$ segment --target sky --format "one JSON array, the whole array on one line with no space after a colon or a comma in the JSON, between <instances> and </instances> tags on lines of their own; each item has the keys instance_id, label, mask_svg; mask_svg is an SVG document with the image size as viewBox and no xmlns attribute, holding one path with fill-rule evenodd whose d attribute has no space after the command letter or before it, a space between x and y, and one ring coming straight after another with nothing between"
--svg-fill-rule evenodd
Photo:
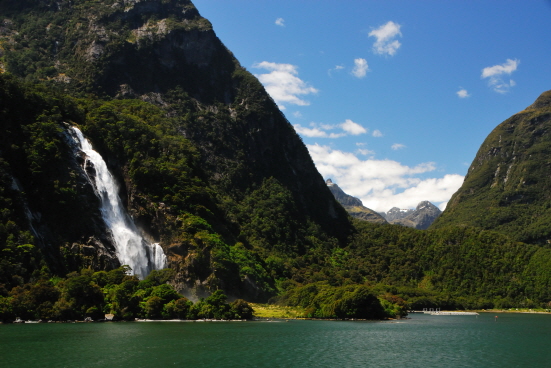
<instances>
[{"instance_id":1,"label":"sky","mask_svg":"<svg viewBox=\"0 0 551 368\"><path fill-rule=\"evenodd\" d=\"M414 208L421 201L428 200L443 209L452 195L461 185L470 165L483 141L498 124L530 105L543 92L551 88L551 0L401 0L192 0L202 16L210 20L217 35L244 67L258 78L306 144L318 170L325 179L331 179L348 194L359 197L367 208L386 213L391 207Z\"/></svg>"}]
</instances>

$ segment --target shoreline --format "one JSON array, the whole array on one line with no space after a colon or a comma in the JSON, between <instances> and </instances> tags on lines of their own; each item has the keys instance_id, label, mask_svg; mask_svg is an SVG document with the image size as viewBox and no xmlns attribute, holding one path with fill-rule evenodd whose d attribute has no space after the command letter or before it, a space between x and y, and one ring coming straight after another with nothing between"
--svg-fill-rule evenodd
<instances>
[{"instance_id":1,"label":"shoreline","mask_svg":"<svg viewBox=\"0 0 551 368\"><path fill-rule=\"evenodd\" d=\"M523 310L525 309L519 310L514 310L494 309L490 309L486 310L477 310L477 312L482 313L511 313L532 314L551 314L551 311L530 310Z\"/></svg>"}]
</instances>

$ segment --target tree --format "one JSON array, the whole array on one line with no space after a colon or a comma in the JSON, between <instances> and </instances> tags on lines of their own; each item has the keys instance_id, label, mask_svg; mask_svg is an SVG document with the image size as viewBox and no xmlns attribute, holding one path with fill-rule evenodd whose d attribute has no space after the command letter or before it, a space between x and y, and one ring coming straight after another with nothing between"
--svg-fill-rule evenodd
<instances>
[{"instance_id":1,"label":"tree","mask_svg":"<svg viewBox=\"0 0 551 368\"><path fill-rule=\"evenodd\" d=\"M238 299L236 300L230 304L232 314L234 315L234 318L239 319L252 319L254 311L252 307L245 301L242 299Z\"/></svg>"}]
</instances>

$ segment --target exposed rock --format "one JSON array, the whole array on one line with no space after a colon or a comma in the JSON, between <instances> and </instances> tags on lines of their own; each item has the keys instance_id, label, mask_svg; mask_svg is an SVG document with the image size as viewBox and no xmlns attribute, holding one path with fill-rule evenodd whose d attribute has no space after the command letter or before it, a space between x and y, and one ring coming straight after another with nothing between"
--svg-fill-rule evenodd
<instances>
[{"instance_id":1,"label":"exposed rock","mask_svg":"<svg viewBox=\"0 0 551 368\"><path fill-rule=\"evenodd\" d=\"M345 193L337 184L333 183L331 179L327 179L326 183L331 192L337 200L347 211L351 216L359 219L371 222L378 223L385 223L387 222L381 215L374 211L364 206L361 200Z\"/></svg>"},{"instance_id":2,"label":"exposed rock","mask_svg":"<svg viewBox=\"0 0 551 368\"><path fill-rule=\"evenodd\" d=\"M422 201L417 206L415 210L409 209L405 210L401 210L395 207L388 211L387 221L392 224L397 224L423 230L428 228L441 213L440 209L428 201Z\"/></svg>"},{"instance_id":3,"label":"exposed rock","mask_svg":"<svg viewBox=\"0 0 551 368\"><path fill-rule=\"evenodd\" d=\"M403 219L412 214L414 210L412 209L401 209L397 207L392 207L387 213L383 214L383 215L389 223L390 222Z\"/></svg>"}]
</instances>

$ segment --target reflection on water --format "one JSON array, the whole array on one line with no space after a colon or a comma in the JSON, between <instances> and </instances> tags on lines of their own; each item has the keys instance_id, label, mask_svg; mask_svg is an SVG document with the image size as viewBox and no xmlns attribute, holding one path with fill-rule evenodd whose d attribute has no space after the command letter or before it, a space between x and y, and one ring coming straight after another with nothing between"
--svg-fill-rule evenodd
<instances>
[{"instance_id":1,"label":"reflection on water","mask_svg":"<svg viewBox=\"0 0 551 368\"><path fill-rule=\"evenodd\" d=\"M551 355L548 344L551 339L551 315L500 314L497 323L492 313L478 316L429 316L414 313L409 320L377 322L313 321L291 321L284 323L245 322L179 323L129 323L0 325L1 366L11 367L270 367L548 367Z\"/></svg>"}]
</instances>

